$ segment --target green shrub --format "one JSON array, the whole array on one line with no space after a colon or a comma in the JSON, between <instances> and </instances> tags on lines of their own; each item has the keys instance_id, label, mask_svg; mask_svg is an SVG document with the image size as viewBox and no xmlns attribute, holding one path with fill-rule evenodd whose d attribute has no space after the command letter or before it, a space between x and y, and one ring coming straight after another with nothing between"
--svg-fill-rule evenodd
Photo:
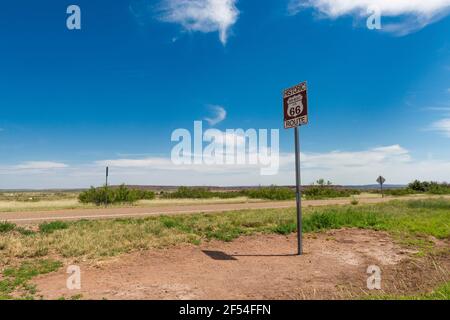
<instances>
[{"instance_id":1,"label":"green shrub","mask_svg":"<svg viewBox=\"0 0 450 320\"><path fill-rule=\"evenodd\" d=\"M419 192L426 192L428 188L428 182L422 182L418 180L416 180L414 181L408 185L408 188L414 191Z\"/></svg>"},{"instance_id":2,"label":"green shrub","mask_svg":"<svg viewBox=\"0 0 450 320\"><path fill-rule=\"evenodd\" d=\"M5 233L14 230L16 226L15 225L15 224L7 222L0 222L0 233Z\"/></svg>"},{"instance_id":3,"label":"green shrub","mask_svg":"<svg viewBox=\"0 0 450 320\"><path fill-rule=\"evenodd\" d=\"M340 188L325 186L311 186L306 188L302 191L303 195L308 199L322 199L331 198L344 197L348 197L352 195L357 195L361 193L358 189L350 189Z\"/></svg>"},{"instance_id":4,"label":"green shrub","mask_svg":"<svg viewBox=\"0 0 450 320\"><path fill-rule=\"evenodd\" d=\"M105 204L124 203L132 203L142 199L150 200L155 198L155 193L151 191L142 190L136 189L129 189L124 184L116 188L108 187L104 186L100 188L96 188L92 187L90 189L80 193L79 197L79 201L83 203L93 203L97 205Z\"/></svg>"},{"instance_id":5,"label":"green shrub","mask_svg":"<svg viewBox=\"0 0 450 320\"><path fill-rule=\"evenodd\" d=\"M58 221L52 221L54 222L44 223L40 224L39 227L40 232L45 233L51 233L57 230L61 230L66 229L68 228L68 224L66 222Z\"/></svg>"},{"instance_id":6,"label":"green shrub","mask_svg":"<svg viewBox=\"0 0 450 320\"><path fill-rule=\"evenodd\" d=\"M398 196L403 196L412 194L416 193L415 191L409 188L400 188L398 189L387 189L383 190L383 192L385 195ZM380 192L379 190L378 193Z\"/></svg>"},{"instance_id":7,"label":"green shrub","mask_svg":"<svg viewBox=\"0 0 450 320\"><path fill-rule=\"evenodd\" d=\"M414 181L408 185L408 189L418 192L434 194L450 194L450 184L446 183L431 182L415 180L416 181Z\"/></svg>"},{"instance_id":8,"label":"green shrub","mask_svg":"<svg viewBox=\"0 0 450 320\"><path fill-rule=\"evenodd\" d=\"M106 187L96 188L92 187L88 190L80 193L79 196L79 201L83 203L93 203L97 205L108 203L112 203L113 195L113 190Z\"/></svg>"},{"instance_id":9,"label":"green shrub","mask_svg":"<svg viewBox=\"0 0 450 320\"><path fill-rule=\"evenodd\" d=\"M292 223L287 223L276 225L273 229L274 232L279 234L286 235L290 234L297 231L297 226L296 222L290 222Z\"/></svg>"},{"instance_id":10,"label":"green shrub","mask_svg":"<svg viewBox=\"0 0 450 320\"><path fill-rule=\"evenodd\" d=\"M296 195L293 189L282 187L270 186L272 187L263 187L255 189L251 189L243 191L244 194L250 198L258 199L279 200L288 200L295 199Z\"/></svg>"}]
</instances>

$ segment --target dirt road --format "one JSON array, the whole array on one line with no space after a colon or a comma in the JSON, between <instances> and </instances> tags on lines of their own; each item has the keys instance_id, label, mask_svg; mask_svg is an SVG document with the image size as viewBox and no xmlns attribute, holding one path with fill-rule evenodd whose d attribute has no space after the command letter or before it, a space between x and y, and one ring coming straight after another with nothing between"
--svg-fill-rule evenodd
<instances>
[{"instance_id":1,"label":"dirt road","mask_svg":"<svg viewBox=\"0 0 450 320\"><path fill-rule=\"evenodd\" d=\"M140 217L160 215L186 214L199 213L210 213L252 209L278 209L295 207L295 201L282 201L268 202L256 202L225 204L197 204L166 206L111 208L89 209L78 209L47 211L7 212L0 213L0 221L6 221L18 224L30 224L41 223L45 221L68 220L93 219L104 219L119 218ZM312 200L304 200L302 203L304 207L315 206L338 205L343 205L350 204L351 199L348 198L344 199ZM394 200L405 200L429 198L433 198L433 196L406 196L402 197L370 198L358 198L359 203L379 203Z\"/></svg>"},{"instance_id":2,"label":"dirt road","mask_svg":"<svg viewBox=\"0 0 450 320\"><path fill-rule=\"evenodd\" d=\"M427 259L411 259L415 252L395 244L387 233L368 230L343 229L305 236L305 254L301 256L292 255L296 250L296 236L262 235L242 237L231 242L211 241L205 242L198 246L188 245L135 252L93 264L78 262L81 272L81 290L68 290L66 286L67 273L64 267L57 272L40 276L33 281L37 286L37 294L46 299L70 298L75 295L81 295L82 299L284 299L341 299L365 296L367 292L367 266L376 265L381 268L383 276L382 288L384 293L401 294L424 292L449 278L448 274L442 272ZM442 260L442 270L447 270L448 264Z\"/></svg>"}]
</instances>

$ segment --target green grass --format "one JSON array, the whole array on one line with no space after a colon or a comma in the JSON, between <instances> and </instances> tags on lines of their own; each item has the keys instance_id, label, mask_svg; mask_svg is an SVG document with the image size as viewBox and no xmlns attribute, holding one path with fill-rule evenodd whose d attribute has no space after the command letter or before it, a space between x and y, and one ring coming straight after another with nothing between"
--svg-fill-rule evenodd
<instances>
[{"instance_id":1,"label":"green grass","mask_svg":"<svg viewBox=\"0 0 450 320\"><path fill-rule=\"evenodd\" d=\"M12 231L15 227L15 225L11 223L5 222L0 222L0 233L4 233Z\"/></svg>"},{"instance_id":2,"label":"green grass","mask_svg":"<svg viewBox=\"0 0 450 320\"><path fill-rule=\"evenodd\" d=\"M368 297L368 299L377 300L450 300L450 282L446 282L446 283L438 287L430 293L415 295L373 295Z\"/></svg>"},{"instance_id":3,"label":"green grass","mask_svg":"<svg viewBox=\"0 0 450 320\"><path fill-rule=\"evenodd\" d=\"M437 238L448 238L450 234L450 201L446 200L437 199L435 200L413 200L404 202L400 201L393 201L389 203L366 206L352 207L348 206L344 207L331 207L324 209L314 210L312 214L305 217L303 224L306 232L328 229L338 229L344 227L354 227L405 233L418 236L433 236Z\"/></svg>"},{"instance_id":4,"label":"green grass","mask_svg":"<svg viewBox=\"0 0 450 320\"><path fill-rule=\"evenodd\" d=\"M11 299L13 298L13 293L21 292L22 299L32 299L35 293L35 289L34 285L30 285L29 281L33 278L41 274L46 274L57 270L62 266L61 262L56 261L49 259L42 259L38 260L28 261L23 262L19 267L7 268L3 270L3 276L0 282L0 300Z\"/></svg>"},{"instance_id":5,"label":"green grass","mask_svg":"<svg viewBox=\"0 0 450 320\"><path fill-rule=\"evenodd\" d=\"M407 202L407 206L410 208L417 209L443 209L450 210L450 201L443 199L434 199L433 201L427 200L416 200Z\"/></svg>"},{"instance_id":6,"label":"green grass","mask_svg":"<svg viewBox=\"0 0 450 320\"><path fill-rule=\"evenodd\" d=\"M58 221L52 221L54 222L44 223L40 224L39 227L40 232L45 233L52 233L57 230L63 230L68 228L69 226L66 222Z\"/></svg>"}]
</instances>

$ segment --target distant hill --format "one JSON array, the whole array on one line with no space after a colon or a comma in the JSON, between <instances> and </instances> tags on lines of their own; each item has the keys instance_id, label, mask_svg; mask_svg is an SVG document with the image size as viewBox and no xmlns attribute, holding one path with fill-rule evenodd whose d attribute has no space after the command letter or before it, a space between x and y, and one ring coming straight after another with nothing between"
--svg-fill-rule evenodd
<instances>
[{"instance_id":1,"label":"distant hill","mask_svg":"<svg viewBox=\"0 0 450 320\"><path fill-rule=\"evenodd\" d=\"M379 189L381 185L377 184L371 184L369 185L360 185L344 186L347 188L351 188L364 190ZM407 185L395 184L384 184L383 187L385 189L398 189L407 187Z\"/></svg>"}]
</instances>

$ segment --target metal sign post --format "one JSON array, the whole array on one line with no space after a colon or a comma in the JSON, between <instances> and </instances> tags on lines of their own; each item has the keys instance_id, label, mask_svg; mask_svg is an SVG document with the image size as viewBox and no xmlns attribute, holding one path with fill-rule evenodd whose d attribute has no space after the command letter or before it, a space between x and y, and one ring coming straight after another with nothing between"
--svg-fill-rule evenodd
<instances>
[{"instance_id":1,"label":"metal sign post","mask_svg":"<svg viewBox=\"0 0 450 320\"><path fill-rule=\"evenodd\" d=\"M377 179L376 181L380 184L380 189L382 197L382 198L384 197L383 190L383 185L385 182L386 181L384 177L380 175Z\"/></svg>"},{"instance_id":2,"label":"metal sign post","mask_svg":"<svg viewBox=\"0 0 450 320\"><path fill-rule=\"evenodd\" d=\"M301 184L300 160L300 153L299 132L299 128L296 126L294 131L295 137L295 158L296 180L296 196L297 218L297 227L298 255L302 255L303 251L302 240L302 223L301 192L300 188Z\"/></svg>"},{"instance_id":3,"label":"metal sign post","mask_svg":"<svg viewBox=\"0 0 450 320\"><path fill-rule=\"evenodd\" d=\"M300 147L299 126L309 123L308 122L307 89L306 82L302 83L289 89L284 90L283 97L284 121L284 125L285 129L294 128L295 144L295 160L296 182L296 195L297 217L297 231L298 251L298 255L303 255L302 236L302 221L301 198L301 177L300 154Z\"/></svg>"}]
</instances>

